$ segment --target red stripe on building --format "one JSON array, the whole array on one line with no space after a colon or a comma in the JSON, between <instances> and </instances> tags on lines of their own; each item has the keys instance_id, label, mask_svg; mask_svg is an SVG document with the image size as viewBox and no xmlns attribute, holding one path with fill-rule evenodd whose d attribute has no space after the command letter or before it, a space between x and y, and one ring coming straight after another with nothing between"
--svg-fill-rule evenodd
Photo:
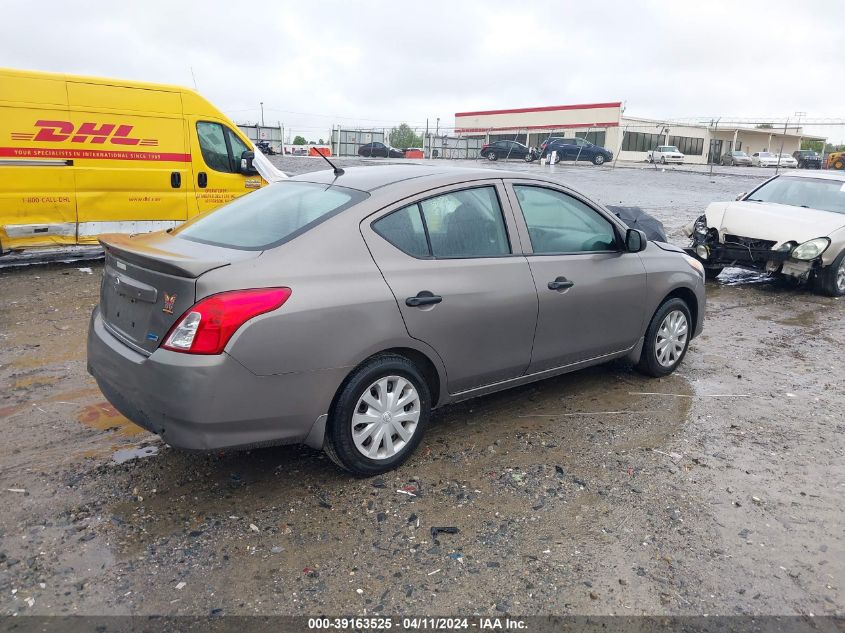
<instances>
[{"instance_id":1,"label":"red stripe on building","mask_svg":"<svg viewBox=\"0 0 845 633\"><path fill-rule=\"evenodd\" d=\"M486 127L488 128L456 128L454 132L459 133L490 132L497 131L543 130L570 129L599 128L619 127L619 122L595 122L593 123L565 124L557 125L550 125L546 124L542 125L526 126Z\"/></svg>"},{"instance_id":2,"label":"red stripe on building","mask_svg":"<svg viewBox=\"0 0 845 633\"><path fill-rule=\"evenodd\" d=\"M552 106L537 107L510 109L482 111L463 112L455 113L455 117L466 116L491 115L504 114L523 113L587 109L608 108L621 107L622 102L609 102L607 103L600 103Z\"/></svg>"},{"instance_id":3,"label":"red stripe on building","mask_svg":"<svg viewBox=\"0 0 845 633\"><path fill-rule=\"evenodd\" d=\"M40 158L113 160L147 161L160 162L191 162L191 154L160 152L148 152L116 150L62 149L53 149L26 147L17 148L13 147L0 147L0 157L25 158Z\"/></svg>"}]
</instances>

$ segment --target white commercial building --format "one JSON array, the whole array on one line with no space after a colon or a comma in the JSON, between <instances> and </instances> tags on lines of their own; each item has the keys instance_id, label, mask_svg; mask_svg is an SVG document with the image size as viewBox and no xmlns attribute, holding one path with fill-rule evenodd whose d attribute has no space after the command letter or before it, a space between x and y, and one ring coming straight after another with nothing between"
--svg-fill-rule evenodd
<instances>
[{"instance_id":1,"label":"white commercial building","mask_svg":"<svg viewBox=\"0 0 845 633\"><path fill-rule=\"evenodd\" d=\"M620 160L644 161L648 151L660 145L673 145L686 155L685 162L705 164L712 156L717 162L724 153L733 149L744 151L749 154L761 151L783 152L789 154L799 149L803 139L824 141L826 138L804 134L800 127L763 128L724 126L717 124L695 124L648 119L624 115L622 102L598 103L455 113L456 133L464 136L484 138L485 142L500 140L515 140L537 148L548 136L579 137L611 150Z\"/></svg>"}]
</instances>

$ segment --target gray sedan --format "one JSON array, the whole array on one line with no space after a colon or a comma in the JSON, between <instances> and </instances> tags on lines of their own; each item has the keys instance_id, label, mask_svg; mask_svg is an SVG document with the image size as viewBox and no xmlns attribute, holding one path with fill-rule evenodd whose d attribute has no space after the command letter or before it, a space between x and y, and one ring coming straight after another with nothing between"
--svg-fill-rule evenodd
<instances>
[{"instance_id":1,"label":"gray sedan","mask_svg":"<svg viewBox=\"0 0 845 633\"><path fill-rule=\"evenodd\" d=\"M700 263L670 244L651 242L599 205L557 183L523 174L484 170L395 165L310 173L277 183L197 217L174 230L145 235L103 237L106 260L100 303L91 317L87 365L107 399L124 415L176 447L198 450L299 442L325 450L339 466L360 475L378 474L400 465L419 444L433 408L624 357L649 376L667 376L681 363L691 339L701 331L704 313L704 272Z\"/></svg>"}]
</instances>

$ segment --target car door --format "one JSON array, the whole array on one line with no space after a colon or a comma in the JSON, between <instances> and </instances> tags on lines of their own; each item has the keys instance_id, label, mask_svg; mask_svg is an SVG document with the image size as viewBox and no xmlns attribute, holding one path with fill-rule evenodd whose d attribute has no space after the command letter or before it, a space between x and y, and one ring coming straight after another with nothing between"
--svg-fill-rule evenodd
<instances>
[{"instance_id":1,"label":"car door","mask_svg":"<svg viewBox=\"0 0 845 633\"><path fill-rule=\"evenodd\" d=\"M538 320L529 373L535 373L600 357L629 349L635 345L645 330L646 271L639 255L622 250L623 228L603 212L572 192L529 181L509 181L507 190L514 207L522 241L538 292L539 302Z\"/></svg>"},{"instance_id":2,"label":"car door","mask_svg":"<svg viewBox=\"0 0 845 633\"><path fill-rule=\"evenodd\" d=\"M215 208L260 187L262 179L257 175L247 176L240 172L241 154L250 149L229 127L221 122L200 119L191 121L195 132L191 136L192 154L201 157L193 161L196 208L199 213Z\"/></svg>"},{"instance_id":3,"label":"car door","mask_svg":"<svg viewBox=\"0 0 845 633\"><path fill-rule=\"evenodd\" d=\"M501 181L490 180L441 189L391 207L365 220L360 227L375 261L394 295L410 336L426 343L437 352L446 367L449 393L454 394L524 375L529 364L538 308L537 294L528 264L521 254L513 215L510 211Z\"/></svg>"}]
</instances>

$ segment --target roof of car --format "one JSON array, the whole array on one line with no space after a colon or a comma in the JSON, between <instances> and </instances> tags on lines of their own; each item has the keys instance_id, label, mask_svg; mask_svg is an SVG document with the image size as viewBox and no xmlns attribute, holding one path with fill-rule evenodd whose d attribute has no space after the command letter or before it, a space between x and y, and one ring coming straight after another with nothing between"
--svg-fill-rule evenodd
<instances>
[{"instance_id":1,"label":"roof of car","mask_svg":"<svg viewBox=\"0 0 845 633\"><path fill-rule=\"evenodd\" d=\"M295 176L290 180L326 184L332 184L362 191L369 192L402 182L417 180L426 187L434 187L464 180L478 180L509 177L518 178L532 178L532 176L524 173L480 168L456 167L449 165L440 166L390 164L392 165L348 167L344 169L344 173L338 176L330 169L307 173Z\"/></svg>"}]
</instances>

